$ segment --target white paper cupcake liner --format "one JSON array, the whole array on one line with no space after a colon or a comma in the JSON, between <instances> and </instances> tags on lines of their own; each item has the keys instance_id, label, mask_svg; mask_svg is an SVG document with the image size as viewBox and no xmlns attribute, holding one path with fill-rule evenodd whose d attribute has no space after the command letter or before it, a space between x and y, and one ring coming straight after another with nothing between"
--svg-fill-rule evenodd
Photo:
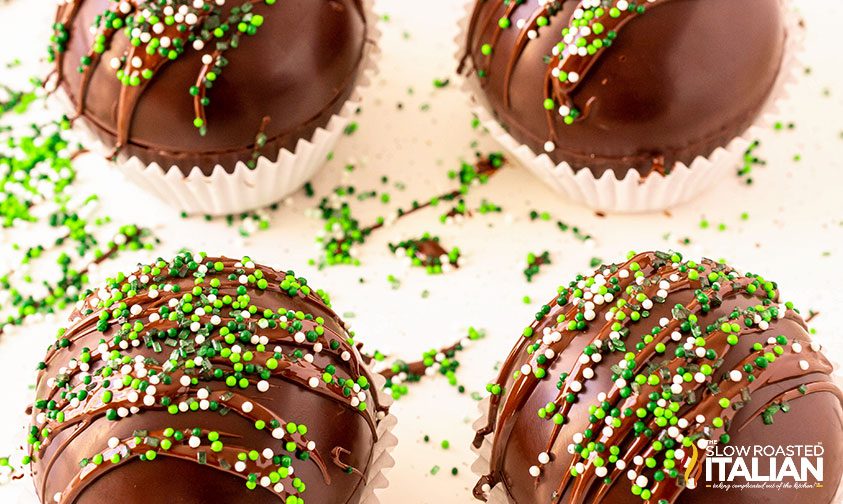
<instances>
[{"instance_id":1,"label":"white paper cupcake liner","mask_svg":"<svg viewBox=\"0 0 843 504\"><path fill-rule=\"evenodd\" d=\"M388 486L388 478L384 474L396 464L390 452L398 445L398 439L392 432L397 422L397 418L390 413L378 423L378 439L373 449L373 455L366 486L360 501L361 504L381 504L377 493ZM386 380L382 375L374 373L374 385L378 391L383 391ZM392 406L393 400L390 395L381 392L379 397L383 405Z\"/></svg>"},{"instance_id":2,"label":"white paper cupcake liner","mask_svg":"<svg viewBox=\"0 0 843 504\"><path fill-rule=\"evenodd\" d=\"M378 44L381 35L372 6L374 0L364 0L364 7L367 20L366 46L359 76L354 90L340 111L332 116L325 126L316 129L311 138L299 138L293 152L283 148L274 162L263 156L259 158L254 169L250 169L244 162L238 162L232 173L227 173L221 165L215 166L210 175L205 175L197 166L185 171L174 165L166 169L156 163L146 164L136 157L120 156L114 166L128 179L146 191L179 210L192 215L221 215L234 214L267 206L277 202L299 189L325 165L330 154L344 134L361 102L361 90L369 85L376 71L379 53ZM74 123L75 130L81 134L83 142L89 149L107 156L111 152L98 138L83 116ZM60 91L57 95L67 106L69 99Z\"/></svg>"},{"instance_id":3,"label":"white paper cupcake liner","mask_svg":"<svg viewBox=\"0 0 843 504\"><path fill-rule=\"evenodd\" d=\"M787 34L781 69L767 101L750 127L723 147L718 148L707 157L699 156L688 165L677 163L667 176L657 173L642 177L636 169L630 169L620 180L611 169L598 178L587 167L576 171L566 162L555 164L546 153L537 154L509 134L492 115L483 103L483 96L475 78L462 76L462 89L472 97L472 109L482 124L508 154L556 191L571 200L596 210L629 213L660 211L687 202L702 193L723 177L733 176L740 164L745 152L759 131L772 127L781 104L788 96L791 88L800 75L800 59L804 41L803 30L798 24L799 17L787 1L782 1L790 15L786 16ZM474 2L467 2L468 12L462 17L457 42L459 59L464 55L468 24Z\"/></svg>"},{"instance_id":4,"label":"white paper cupcake liner","mask_svg":"<svg viewBox=\"0 0 843 504\"><path fill-rule=\"evenodd\" d=\"M472 446L472 450L478 456L471 467L472 472L476 475L478 479L490 473L490 462L493 445L494 432L485 437L479 448ZM506 489L503 484L498 484L485 492L488 504L510 504ZM478 407L481 413L479 418L471 425L475 431L484 427L488 424L488 417L490 402L490 397L486 397L478 403Z\"/></svg>"}]
</instances>

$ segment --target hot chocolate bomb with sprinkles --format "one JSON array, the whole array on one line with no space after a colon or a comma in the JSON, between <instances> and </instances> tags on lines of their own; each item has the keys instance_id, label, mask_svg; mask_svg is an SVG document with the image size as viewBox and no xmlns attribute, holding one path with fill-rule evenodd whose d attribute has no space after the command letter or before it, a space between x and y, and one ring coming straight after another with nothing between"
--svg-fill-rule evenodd
<instances>
[{"instance_id":1,"label":"hot chocolate bomb with sprinkles","mask_svg":"<svg viewBox=\"0 0 843 504\"><path fill-rule=\"evenodd\" d=\"M589 169L598 177L611 170L621 179L631 168L641 173L670 172L676 163L690 164L698 155L706 157L744 132L753 121L769 97L782 64L786 34L781 0L477 0L469 21L463 69L480 89L479 96L511 136L537 154L547 153L554 163L567 162L574 170Z\"/></svg>"},{"instance_id":2,"label":"hot chocolate bomb with sprinkles","mask_svg":"<svg viewBox=\"0 0 843 504\"><path fill-rule=\"evenodd\" d=\"M159 260L129 275L118 275L78 304L67 330L60 331L40 367L29 438L32 474L41 503L80 504L105 502L138 503L162 502L197 503L216 502L359 503L365 490L387 410L349 333L321 291L312 290L304 279L253 263L248 257L239 261L184 253L169 261Z\"/></svg>"},{"instance_id":3,"label":"hot chocolate bomb with sprinkles","mask_svg":"<svg viewBox=\"0 0 843 504\"><path fill-rule=\"evenodd\" d=\"M580 276L559 290L556 298L540 308L503 365L498 380L487 386L491 394L487 419L481 423L475 442L481 457L477 467L485 473L473 491L479 500L502 495L512 503L675 503L832 502L843 472L843 395L830 376L832 366L809 336L804 320L790 304L780 302L776 284L756 275L739 273L728 266L708 260L687 262L679 254L657 252L632 255L626 263L600 267L592 276ZM822 445L824 465L818 486L809 472L808 488L722 490L706 477L707 447ZM768 459L761 457L759 467L769 468ZM739 475L733 484L744 482Z\"/></svg>"},{"instance_id":4,"label":"hot chocolate bomb with sprinkles","mask_svg":"<svg viewBox=\"0 0 843 504\"><path fill-rule=\"evenodd\" d=\"M282 148L294 152L299 139L310 139L317 128L324 127L350 96L362 66L367 44L366 20L361 0L62 0L58 9L49 56L55 63L55 81L65 90L77 111L105 144L126 155L167 168L176 165L186 173L195 166L209 175L217 163L231 173L239 161L252 165L260 154L274 161Z\"/></svg>"}]
</instances>

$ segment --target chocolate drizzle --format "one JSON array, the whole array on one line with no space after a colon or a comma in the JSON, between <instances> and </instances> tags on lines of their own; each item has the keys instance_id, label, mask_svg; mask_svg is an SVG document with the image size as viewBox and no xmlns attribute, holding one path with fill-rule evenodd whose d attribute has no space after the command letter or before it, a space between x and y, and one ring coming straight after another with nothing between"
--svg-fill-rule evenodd
<instances>
[{"instance_id":1,"label":"chocolate drizzle","mask_svg":"<svg viewBox=\"0 0 843 504\"><path fill-rule=\"evenodd\" d=\"M248 488L264 487L280 499L304 499L306 466L312 466L328 488L338 479L351 478L336 490L353 492L335 499L349 499L371 463L371 448L352 444L364 433L349 436L348 444L323 447L331 453L326 460L316 441L337 438L324 431L323 416L351 415L348 421L361 423L371 444L378 439L378 424L387 414L351 336L321 294L312 290L303 279L243 260L215 259L184 253L170 262L160 260L127 277L122 274L80 303L71 317L71 325L49 349L40 367L30 440L33 473L41 500L72 504L107 474L137 459L149 465L159 458L194 462L243 480ZM83 442L78 437L94 431L115 432L105 447ZM322 414L307 412L308 404L295 404L294 398L320 397ZM351 462L338 462L337 449L361 469L348 471ZM78 457L75 471L67 472L67 457ZM181 415L196 419L192 427L181 427ZM118 435L124 422L132 425L128 435ZM248 439L264 435L260 445L250 445ZM241 423L224 420L229 414L242 418ZM317 489L317 501L329 494ZM350 433L359 429L349 424Z\"/></svg>"},{"instance_id":2,"label":"chocolate drizzle","mask_svg":"<svg viewBox=\"0 0 843 504\"><path fill-rule=\"evenodd\" d=\"M489 474L480 479L473 493L483 501L491 488L503 483L512 502L520 502L511 485L516 484L523 499L524 482L532 479L536 502L588 503L626 501L615 488L629 474L633 492L646 502L676 502L686 489L696 489L710 442L728 443L768 408L815 394L830 394L834 398L818 404L840 419L843 393L828 379L833 367L810 340L803 319L787 304L780 304L775 284L757 275L744 275L714 261L684 262L680 255L658 252L636 255L624 264L601 267L592 277L581 277L562 289L555 300L542 307L501 368L499 378L488 387L491 395L487 425L478 430L474 443L479 449L486 437L493 434ZM540 453L513 455L513 439L540 435L526 446L542 446ZM754 439L773 441L779 434L754 424ZM526 406L550 395L554 398L535 411ZM512 458L533 463L531 467L520 467ZM840 445L840 431L829 433Z\"/></svg>"}]
</instances>

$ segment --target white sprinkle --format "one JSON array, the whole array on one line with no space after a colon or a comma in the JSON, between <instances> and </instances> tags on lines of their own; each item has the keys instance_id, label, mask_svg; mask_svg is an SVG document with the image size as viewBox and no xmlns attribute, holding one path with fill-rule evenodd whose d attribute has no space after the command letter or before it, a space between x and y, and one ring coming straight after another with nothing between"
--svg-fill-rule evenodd
<instances>
[{"instance_id":1,"label":"white sprinkle","mask_svg":"<svg viewBox=\"0 0 843 504\"><path fill-rule=\"evenodd\" d=\"M799 365L800 369L804 371L809 369L809 365L808 361L804 360L800 360L799 363Z\"/></svg>"},{"instance_id":2,"label":"white sprinkle","mask_svg":"<svg viewBox=\"0 0 843 504\"><path fill-rule=\"evenodd\" d=\"M538 477L541 473L541 471L539 467L534 465L529 468L529 474L533 477Z\"/></svg>"},{"instance_id":3,"label":"white sprinkle","mask_svg":"<svg viewBox=\"0 0 843 504\"><path fill-rule=\"evenodd\" d=\"M246 401L241 406L241 410L245 413L250 413L253 409L253 403Z\"/></svg>"},{"instance_id":4,"label":"white sprinkle","mask_svg":"<svg viewBox=\"0 0 843 504\"><path fill-rule=\"evenodd\" d=\"M309 386L312 388L317 388L319 384L319 378L315 377L311 377L308 382Z\"/></svg>"}]
</instances>

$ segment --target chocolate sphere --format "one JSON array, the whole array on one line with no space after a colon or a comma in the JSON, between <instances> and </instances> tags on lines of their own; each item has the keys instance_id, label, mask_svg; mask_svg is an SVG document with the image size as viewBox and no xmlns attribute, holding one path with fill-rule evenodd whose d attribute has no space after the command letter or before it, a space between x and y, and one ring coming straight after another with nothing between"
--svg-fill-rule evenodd
<instances>
[{"instance_id":1,"label":"chocolate sphere","mask_svg":"<svg viewBox=\"0 0 843 504\"><path fill-rule=\"evenodd\" d=\"M321 291L312 290L303 278L255 264L248 258L238 260L185 253L141 267L131 275L118 275L77 305L67 329L60 331L40 367L30 435L31 470L40 502L67 504L118 502L129 504L226 502L359 503L371 476L386 410L350 334Z\"/></svg>"},{"instance_id":2,"label":"chocolate sphere","mask_svg":"<svg viewBox=\"0 0 843 504\"><path fill-rule=\"evenodd\" d=\"M58 82L78 111L105 144L118 149L120 153L168 168L174 164L186 171L197 165L207 174L218 163L231 173L238 161L249 162L257 152L274 161L282 148L293 152L299 139L309 140L316 129L324 126L348 99L356 83L367 46L367 25L362 0L239 0L191 2L160 2L133 0L70 0L59 7L52 51L56 62ZM164 5L172 4L174 15Z\"/></svg>"},{"instance_id":3,"label":"chocolate sphere","mask_svg":"<svg viewBox=\"0 0 843 504\"><path fill-rule=\"evenodd\" d=\"M609 2L592 0L578 2L478 0L470 19L464 68L478 91L477 96L511 135L538 155L546 152L555 163L568 162L575 170L590 168L597 177L610 169L620 178L632 168L645 175L653 171L669 172L676 163L688 164L698 156L707 156L744 132L752 123L770 95L782 63L786 31L781 0L670 0ZM625 10L616 9L618 3L629 5Z\"/></svg>"},{"instance_id":4,"label":"chocolate sphere","mask_svg":"<svg viewBox=\"0 0 843 504\"><path fill-rule=\"evenodd\" d=\"M500 369L500 377L492 384L488 420L480 429L474 442L489 463L488 472L475 487L475 496L485 500L490 490L505 494L510 503L738 503L832 502L843 472L843 396L830 377L832 366L809 336L805 322L789 303L780 303L776 284L756 275L742 274L717 261L684 261L679 254L655 252L632 256L626 263L605 266L560 288L558 296L540 309ZM738 464L736 457L724 466L726 477L718 475L720 451L766 447L813 446L825 452L808 458L813 467L824 464L820 477L807 472L806 488L797 488L793 477L771 480L791 483L791 488L719 489ZM757 455L758 475L771 475L769 457ZM737 474L731 484L739 485L751 478ZM777 458L777 468L786 467L783 454ZM753 465L750 455L743 462Z\"/></svg>"}]
</instances>

